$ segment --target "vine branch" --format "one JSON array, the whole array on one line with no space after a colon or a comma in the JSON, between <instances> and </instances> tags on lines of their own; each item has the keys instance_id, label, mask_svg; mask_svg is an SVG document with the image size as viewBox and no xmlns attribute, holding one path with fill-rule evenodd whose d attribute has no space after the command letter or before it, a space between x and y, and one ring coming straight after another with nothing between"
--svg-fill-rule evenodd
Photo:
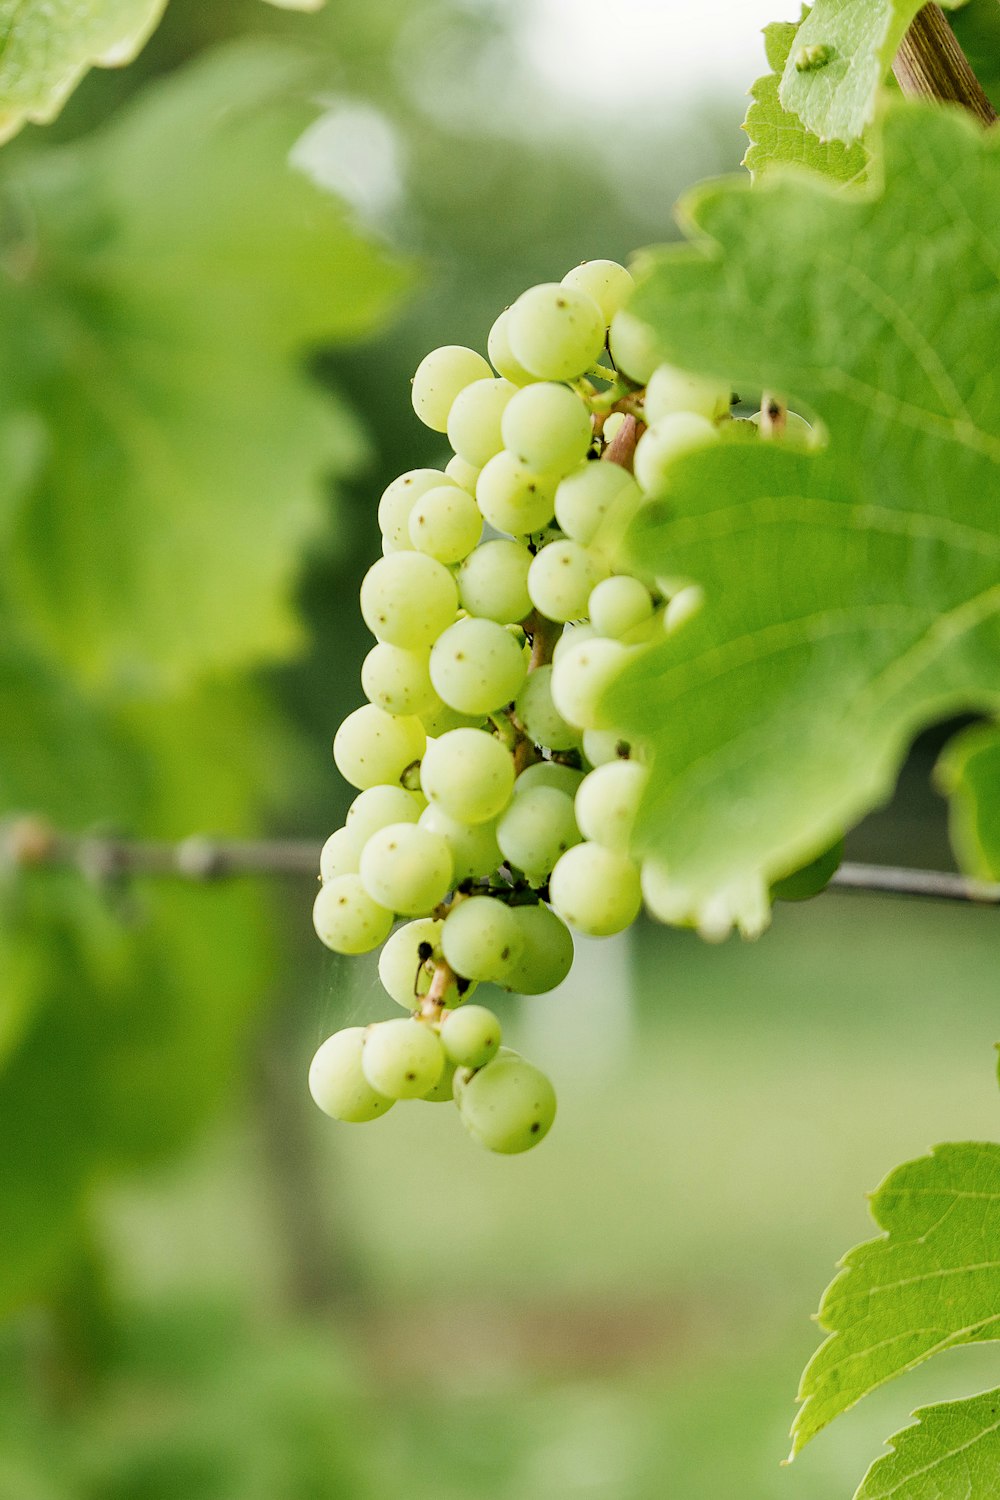
<instances>
[{"instance_id":1,"label":"vine branch","mask_svg":"<svg viewBox=\"0 0 1000 1500\"><path fill-rule=\"evenodd\" d=\"M962 105L986 126L996 123L997 115L959 44L940 6L932 3L924 5L907 31L893 65L893 72L904 94Z\"/></svg>"},{"instance_id":2,"label":"vine branch","mask_svg":"<svg viewBox=\"0 0 1000 1500\"><path fill-rule=\"evenodd\" d=\"M74 869L97 884L139 876L168 876L200 883L243 876L318 876L321 841L306 839L238 840L195 835L178 842L131 839L114 834L95 833L75 835L59 832L40 816L27 815L11 820L0 829L0 869L27 870L35 868ZM951 872L844 862L832 878L830 888L1000 906L1000 883L979 881Z\"/></svg>"}]
</instances>

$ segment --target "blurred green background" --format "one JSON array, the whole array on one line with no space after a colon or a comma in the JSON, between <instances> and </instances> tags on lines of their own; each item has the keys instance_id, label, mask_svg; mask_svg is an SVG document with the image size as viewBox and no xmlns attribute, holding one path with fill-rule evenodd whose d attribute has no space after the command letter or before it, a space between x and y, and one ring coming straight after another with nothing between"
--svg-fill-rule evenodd
<instances>
[{"instance_id":1,"label":"blurred green background","mask_svg":"<svg viewBox=\"0 0 1000 1500\"><path fill-rule=\"evenodd\" d=\"M998 1119L992 1068L1000 930L995 913L835 894L779 913L758 946L704 944L643 924L626 940L590 945L563 991L527 1003L496 996L509 1035L556 1079L561 1116L543 1150L512 1160L480 1153L447 1110L413 1105L364 1130L332 1126L309 1103L303 1080L311 1050L334 1028L389 1013L367 962L335 959L312 936L310 880L270 879L198 887L5 869L0 882L0 1500L521 1500L526 1497L840 1500L914 1405L997 1379L995 1352L965 1349L876 1396L783 1470L797 1374L817 1341L809 1316L840 1252L869 1232L863 1191L937 1139L994 1136ZM174 0L151 44L130 69L90 74L53 128L24 132L0 152L0 610L0 813L41 813L66 832L109 828L138 836L290 834L322 840L350 800L328 760L332 729L360 697L357 583L377 549L376 498L393 475L443 456L408 405L408 376L430 346L484 340L496 312L528 284L674 234L670 205L688 182L739 166L743 97L708 74L643 94L638 116L614 88L560 93L530 62L533 5L383 0L302 17L239 0ZM927 786L938 735L917 745L896 800L851 838L854 857L940 865L948 860L941 807ZM763 65L748 52L742 82Z\"/></svg>"}]
</instances>

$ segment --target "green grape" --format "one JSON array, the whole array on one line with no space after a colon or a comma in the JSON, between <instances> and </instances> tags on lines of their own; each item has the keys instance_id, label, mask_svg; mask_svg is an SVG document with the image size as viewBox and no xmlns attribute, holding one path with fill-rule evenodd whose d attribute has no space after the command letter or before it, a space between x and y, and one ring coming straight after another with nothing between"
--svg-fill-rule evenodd
<instances>
[{"instance_id":1,"label":"green grape","mask_svg":"<svg viewBox=\"0 0 1000 1500\"><path fill-rule=\"evenodd\" d=\"M556 1098L551 1083L541 1071L519 1057L500 1057L475 1073L462 1088L459 1103L459 1112L464 1126L477 1142L492 1151L502 1154L518 1154L538 1144L550 1129L556 1114Z\"/></svg>"},{"instance_id":2,"label":"green grape","mask_svg":"<svg viewBox=\"0 0 1000 1500\"><path fill-rule=\"evenodd\" d=\"M549 382L540 382L521 389L513 396L504 411L501 424L504 448L528 469L541 474L555 473L566 474L585 458L592 439L592 425L590 412L578 396L566 386Z\"/></svg>"},{"instance_id":3,"label":"green grape","mask_svg":"<svg viewBox=\"0 0 1000 1500\"><path fill-rule=\"evenodd\" d=\"M491 821L501 813L512 795L515 773L512 753L499 740L482 730L459 727L428 743L421 769L422 790L429 800L459 822L475 824Z\"/></svg>"},{"instance_id":4,"label":"green grape","mask_svg":"<svg viewBox=\"0 0 1000 1500\"><path fill-rule=\"evenodd\" d=\"M378 968L380 981L389 996L404 1009L414 1011L427 993L432 982L434 957L441 955L440 942L444 922L428 917L403 924L386 940L379 955ZM447 1004L459 1004L457 993L452 988Z\"/></svg>"},{"instance_id":5,"label":"green grape","mask_svg":"<svg viewBox=\"0 0 1000 1500\"><path fill-rule=\"evenodd\" d=\"M496 829L493 821L472 825L459 822L432 803L420 815L419 824L444 838L452 854L455 884L459 885L467 879L486 876L492 873L503 860L496 839Z\"/></svg>"},{"instance_id":6,"label":"green grape","mask_svg":"<svg viewBox=\"0 0 1000 1500\"><path fill-rule=\"evenodd\" d=\"M448 1013L442 1018L439 1034L446 1056L454 1065L478 1069L495 1059L501 1042L501 1024L492 1012L480 1005L471 1005Z\"/></svg>"},{"instance_id":7,"label":"green grape","mask_svg":"<svg viewBox=\"0 0 1000 1500\"><path fill-rule=\"evenodd\" d=\"M362 688L370 702L390 715L399 716L421 715L433 711L441 703L431 684L429 673L429 654L428 650L412 651L380 641L369 651L362 664L361 675Z\"/></svg>"},{"instance_id":8,"label":"green grape","mask_svg":"<svg viewBox=\"0 0 1000 1500\"><path fill-rule=\"evenodd\" d=\"M826 888L842 861L844 854L844 841L842 836L831 846L803 866L774 882L771 887L770 896L772 900L797 901L811 899Z\"/></svg>"},{"instance_id":9,"label":"green grape","mask_svg":"<svg viewBox=\"0 0 1000 1500\"><path fill-rule=\"evenodd\" d=\"M583 754L594 768L619 759L627 759L635 756L635 748L622 738L617 730L594 730L588 729L583 731Z\"/></svg>"},{"instance_id":10,"label":"green grape","mask_svg":"<svg viewBox=\"0 0 1000 1500\"><path fill-rule=\"evenodd\" d=\"M439 1103L452 1103L454 1099L454 1079L456 1071L456 1065L446 1056L443 1070L436 1084L426 1093L420 1096L422 1102Z\"/></svg>"},{"instance_id":11,"label":"green grape","mask_svg":"<svg viewBox=\"0 0 1000 1500\"><path fill-rule=\"evenodd\" d=\"M482 517L473 495L453 483L427 491L415 503L409 516L409 537L414 548L445 564L460 562L471 552L478 542L482 532Z\"/></svg>"},{"instance_id":12,"label":"green grape","mask_svg":"<svg viewBox=\"0 0 1000 1500\"><path fill-rule=\"evenodd\" d=\"M360 597L362 615L367 626L379 640L411 650L429 648L440 634L454 620L458 605L457 587L451 574L443 564L419 552L400 552L381 559L368 570L361 584Z\"/></svg>"},{"instance_id":13,"label":"green grape","mask_svg":"<svg viewBox=\"0 0 1000 1500\"><path fill-rule=\"evenodd\" d=\"M457 455L454 455L445 466L445 475L470 494L474 496L480 468L467 463Z\"/></svg>"},{"instance_id":14,"label":"green grape","mask_svg":"<svg viewBox=\"0 0 1000 1500\"><path fill-rule=\"evenodd\" d=\"M521 955L511 970L507 983L510 989L521 994L541 994L553 989L569 976L574 957L574 947L572 935L564 922L543 903L512 908L524 945Z\"/></svg>"},{"instance_id":15,"label":"green grape","mask_svg":"<svg viewBox=\"0 0 1000 1500\"><path fill-rule=\"evenodd\" d=\"M641 887L643 898L650 913L659 921L666 924L692 926L690 919L691 896L687 889L675 885L666 866L657 860L643 859L641 867Z\"/></svg>"},{"instance_id":16,"label":"green grape","mask_svg":"<svg viewBox=\"0 0 1000 1500\"><path fill-rule=\"evenodd\" d=\"M446 477L439 469L421 468L404 473L390 483L383 493L378 506L378 522L384 538L395 550L409 550L413 547L409 537L408 525L410 512L415 501L423 493L444 483Z\"/></svg>"},{"instance_id":17,"label":"green grape","mask_svg":"<svg viewBox=\"0 0 1000 1500\"><path fill-rule=\"evenodd\" d=\"M575 796L576 790L583 778L583 772L567 765L552 761L543 760L528 766L522 771L515 782L514 791L515 796L519 796L531 788L539 786L549 786L566 793L571 798Z\"/></svg>"},{"instance_id":18,"label":"green grape","mask_svg":"<svg viewBox=\"0 0 1000 1500\"><path fill-rule=\"evenodd\" d=\"M429 1024L410 1018L399 1018L378 1023L368 1028L361 1059L362 1072L372 1088L392 1099L418 1098L430 1091L439 1080L444 1069L445 1055L438 1036Z\"/></svg>"},{"instance_id":19,"label":"green grape","mask_svg":"<svg viewBox=\"0 0 1000 1500\"><path fill-rule=\"evenodd\" d=\"M427 736L418 718L408 716L394 717L371 705L364 705L349 715L338 728L333 745L334 760L341 775L352 785L362 790L385 783L398 783L404 772L422 757Z\"/></svg>"},{"instance_id":20,"label":"green grape","mask_svg":"<svg viewBox=\"0 0 1000 1500\"><path fill-rule=\"evenodd\" d=\"M484 542L468 556L459 568L457 578L461 606L473 616L489 619L501 624L515 623L529 615L532 606L527 587L527 575L533 556L526 546L514 540L498 539Z\"/></svg>"},{"instance_id":21,"label":"green grape","mask_svg":"<svg viewBox=\"0 0 1000 1500\"><path fill-rule=\"evenodd\" d=\"M345 822L345 829L356 857L360 859L361 852L374 833L391 824L402 823L416 823L421 813L420 798L398 785L378 785L361 792L350 805Z\"/></svg>"},{"instance_id":22,"label":"green grape","mask_svg":"<svg viewBox=\"0 0 1000 1500\"><path fill-rule=\"evenodd\" d=\"M459 392L475 381L492 377L492 371L486 360L474 350L462 346L448 345L433 350L420 361L412 381L412 404L419 419L432 430L442 433L447 432L448 418L452 405Z\"/></svg>"},{"instance_id":23,"label":"green grape","mask_svg":"<svg viewBox=\"0 0 1000 1500\"><path fill-rule=\"evenodd\" d=\"M602 704L603 695L628 665L637 648L630 648L617 641L596 637L569 646L553 664L552 697L557 709L569 723L583 730L612 728Z\"/></svg>"},{"instance_id":24,"label":"green grape","mask_svg":"<svg viewBox=\"0 0 1000 1500\"><path fill-rule=\"evenodd\" d=\"M782 430L777 433L772 432L767 435L769 440L775 440L810 450L818 450L824 446L824 438L822 433L799 414L792 411L785 411ZM761 424L761 415L758 410L745 420L759 428Z\"/></svg>"},{"instance_id":25,"label":"green grape","mask_svg":"<svg viewBox=\"0 0 1000 1500\"><path fill-rule=\"evenodd\" d=\"M598 259L584 262L570 270L562 279L563 284L584 292L600 306L606 327L624 305L634 287L634 279L625 267L614 261Z\"/></svg>"},{"instance_id":26,"label":"green grape","mask_svg":"<svg viewBox=\"0 0 1000 1500\"><path fill-rule=\"evenodd\" d=\"M456 728L479 728L483 722L483 717L464 715L445 704L439 703L438 707L429 713L420 716L428 737L438 738Z\"/></svg>"},{"instance_id":27,"label":"green grape","mask_svg":"<svg viewBox=\"0 0 1000 1500\"><path fill-rule=\"evenodd\" d=\"M534 743L555 751L565 751L580 746L581 739L579 731L565 721L559 713L552 700L551 689L552 667L546 664L537 668L528 675L515 703L516 715L529 737Z\"/></svg>"},{"instance_id":28,"label":"green grape","mask_svg":"<svg viewBox=\"0 0 1000 1500\"><path fill-rule=\"evenodd\" d=\"M555 477L538 474L526 468L510 453L504 450L493 456L484 466L477 481L476 498L481 513L490 526L515 536L526 535L540 531L548 525L554 514Z\"/></svg>"},{"instance_id":29,"label":"green grape","mask_svg":"<svg viewBox=\"0 0 1000 1500\"><path fill-rule=\"evenodd\" d=\"M652 375L659 362L655 337L649 327L624 308L614 315L609 329L608 344L611 356L617 369L639 385L645 385Z\"/></svg>"},{"instance_id":30,"label":"green grape","mask_svg":"<svg viewBox=\"0 0 1000 1500\"><path fill-rule=\"evenodd\" d=\"M657 366L648 382L644 399L645 420L651 425L657 423L664 417L677 413L694 413L714 422L729 412L731 391L729 385L705 379L673 366L662 364Z\"/></svg>"},{"instance_id":31,"label":"green grape","mask_svg":"<svg viewBox=\"0 0 1000 1500\"><path fill-rule=\"evenodd\" d=\"M443 701L462 713L485 715L498 710L515 698L525 679L527 667L519 641L506 627L491 620L468 617L459 621L443 633L433 647L430 658L430 675L435 690Z\"/></svg>"},{"instance_id":32,"label":"green grape","mask_svg":"<svg viewBox=\"0 0 1000 1500\"><path fill-rule=\"evenodd\" d=\"M346 828L342 828L336 830L324 843L320 857L320 877L323 882L333 879L342 874L357 873L359 856L352 839Z\"/></svg>"},{"instance_id":33,"label":"green grape","mask_svg":"<svg viewBox=\"0 0 1000 1500\"><path fill-rule=\"evenodd\" d=\"M524 292L510 308L506 329L509 345L514 357L526 370L545 381L563 381L576 379L595 364L604 348L606 331L602 313L595 301L585 293L559 283L543 283Z\"/></svg>"},{"instance_id":34,"label":"green grape","mask_svg":"<svg viewBox=\"0 0 1000 1500\"><path fill-rule=\"evenodd\" d=\"M501 900L488 896L473 896L456 902L445 919L441 940L444 957L455 972L468 979L506 983L508 974L521 956L523 939L511 909Z\"/></svg>"},{"instance_id":35,"label":"green grape","mask_svg":"<svg viewBox=\"0 0 1000 1500\"><path fill-rule=\"evenodd\" d=\"M576 823L573 802L567 794L550 786L535 786L516 796L497 822L497 841L506 860L517 869L522 870L534 885L541 885L565 851L580 841L581 836Z\"/></svg>"},{"instance_id":36,"label":"green grape","mask_svg":"<svg viewBox=\"0 0 1000 1500\"><path fill-rule=\"evenodd\" d=\"M598 767L586 776L577 791L575 801L576 819L581 832L585 838L605 847L623 852L627 851L638 810L649 776L648 769L635 760L616 759Z\"/></svg>"},{"instance_id":37,"label":"green grape","mask_svg":"<svg viewBox=\"0 0 1000 1500\"><path fill-rule=\"evenodd\" d=\"M625 854L588 842L575 845L559 861L552 873L549 890L552 906L568 925L580 932L594 936L608 936L624 930L636 919L641 906L640 870Z\"/></svg>"},{"instance_id":38,"label":"green grape","mask_svg":"<svg viewBox=\"0 0 1000 1500\"><path fill-rule=\"evenodd\" d=\"M448 438L456 454L471 466L481 468L502 449L501 422L503 410L518 388L504 379L478 379L459 393L452 406L448 422Z\"/></svg>"},{"instance_id":39,"label":"green grape","mask_svg":"<svg viewBox=\"0 0 1000 1500\"><path fill-rule=\"evenodd\" d=\"M392 913L373 900L365 889L359 874L347 873L323 883L316 897L313 908L313 922L317 935L325 946L338 953L354 955L371 951L384 941L392 928Z\"/></svg>"},{"instance_id":40,"label":"green grape","mask_svg":"<svg viewBox=\"0 0 1000 1500\"><path fill-rule=\"evenodd\" d=\"M602 563L582 545L572 540L554 541L539 551L533 560L528 574L528 590L534 606L551 621L564 622L585 617L590 593L606 572Z\"/></svg>"},{"instance_id":41,"label":"green grape","mask_svg":"<svg viewBox=\"0 0 1000 1500\"><path fill-rule=\"evenodd\" d=\"M533 382L536 378L517 361L510 348L508 333L509 316L510 310L506 308L493 323L488 336L487 349L490 360L499 375L505 378L515 385L521 387Z\"/></svg>"},{"instance_id":42,"label":"green grape","mask_svg":"<svg viewBox=\"0 0 1000 1500\"><path fill-rule=\"evenodd\" d=\"M589 598L587 612L591 622L600 635L619 639L626 638L652 621L654 610L653 600L646 586L638 579L629 575L621 574L603 580L596 585Z\"/></svg>"},{"instance_id":43,"label":"green grape","mask_svg":"<svg viewBox=\"0 0 1000 1500\"><path fill-rule=\"evenodd\" d=\"M666 634L672 634L686 622L699 612L704 602L704 592L698 585L690 585L678 591L667 603L663 616L663 624Z\"/></svg>"},{"instance_id":44,"label":"green grape","mask_svg":"<svg viewBox=\"0 0 1000 1500\"><path fill-rule=\"evenodd\" d=\"M387 825L374 833L366 843L360 857L359 872L362 883L372 899L393 912L408 916L423 916L431 912L446 896L453 883L453 865L449 846L442 837L425 828L407 822Z\"/></svg>"},{"instance_id":45,"label":"green grape","mask_svg":"<svg viewBox=\"0 0 1000 1500\"><path fill-rule=\"evenodd\" d=\"M587 640L595 640L599 638L598 633L589 621L566 622L562 633L552 649L552 664L554 668L560 659L568 653L571 647L576 646Z\"/></svg>"},{"instance_id":46,"label":"green grape","mask_svg":"<svg viewBox=\"0 0 1000 1500\"><path fill-rule=\"evenodd\" d=\"M367 1122L385 1113L395 1101L371 1087L363 1073L361 1063L367 1029L360 1027L351 1027L336 1032L321 1045L312 1059L308 1076L308 1086L313 1099L322 1111L336 1120L352 1123Z\"/></svg>"},{"instance_id":47,"label":"green grape","mask_svg":"<svg viewBox=\"0 0 1000 1500\"><path fill-rule=\"evenodd\" d=\"M649 494L661 493L667 483L671 469L679 458L712 444L719 439L719 430L704 417L692 413L680 412L663 418L654 425L649 427L640 439L635 450L634 469L638 484Z\"/></svg>"},{"instance_id":48,"label":"green grape","mask_svg":"<svg viewBox=\"0 0 1000 1500\"><path fill-rule=\"evenodd\" d=\"M611 539L621 533L641 504L641 492L631 475L619 465L611 462L586 462L561 480L556 490L554 502L556 520L567 536L585 546Z\"/></svg>"}]
</instances>

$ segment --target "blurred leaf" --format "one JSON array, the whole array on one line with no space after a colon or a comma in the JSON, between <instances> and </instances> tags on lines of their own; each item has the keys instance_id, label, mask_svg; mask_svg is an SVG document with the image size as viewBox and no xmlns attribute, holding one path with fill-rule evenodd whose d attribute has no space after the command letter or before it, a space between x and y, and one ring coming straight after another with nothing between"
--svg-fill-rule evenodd
<instances>
[{"instance_id":1,"label":"blurred leaf","mask_svg":"<svg viewBox=\"0 0 1000 1500\"><path fill-rule=\"evenodd\" d=\"M267 0L267 2L279 8L302 11L318 11L325 5L325 0Z\"/></svg>"},{"instance_id":2,"label":"blurred leaf","mask_svg":"<svg viewBox=\"0 0 1000 1500\"><path fill-rule=\"evenodd\" d=\"M751 142L742 162L757 177L777 164L791 164L803 166L843 182L861 182L866 175L867 151L859 142L849 148L839 141L822 141L804 126L798 117L779 101L779 81L796 40L800 23L776 22L763 28L769 72L751 85L752 100L743 127ZM803 6L803 19L809 14L808 7Z\"/></svg>"},{"instance_id":3,"label":"blurred leaf","mask_svg":"<svg viewBox=\"0 0 1000 1500\"><path fill-rule=\"evenodd\" d=\"M44 124L54 118L73 89L92 66L117 67L131 61L158 23L167 0L0 0L0 142L11 137L28 121Z\"/></svg>"},{"instance_id":4,"label":"blurred leaf","mask_svg":"<svg viewBox=\"0 0 1000 1500\"><path fill-rule=\"evenodd\" d=\"M925 0L815 0L810 14L802 21L794 46L785 64L779 91L781 105L801 119L807 129L824 141L833 139L850 144L858 140L874 117L878 93L903 38Z\"/></svg>"},{"instance_id":5,"label":"blurred leaf","mask_svg":"<svg viewBox=\"0 0 1000 1500\"><path fill-rule=\"evenodd\" d=\"M939 1145L931 1155L903 1165L891 1173L871 1197L871 1214L885 1234L850 1251L820 1304L818 1320L829 1336L804 1371L799 1396L802 1401L793 1429L793 1454L801 1450L825 1425L883 1383L944 1349L1000 1338L995 1272L1000 1261L1000 1146L989 1142Z\"/></svg>"},{"instance_id":6,"label":"blurred leaf","mask_svg":"<svg viewBox=\"0 0 1000 1500\"><path fill-rule=\"evenodd\" d=\"M12 413L32 413L46 432L46 458L21 506L7 596L37 641L89 682L122 688L178 687L197 675L289 654L301 640L291 595L304 543L324 524L324 483L358 461L360 440L346 413L311 384L298 364L305 347L360 336L387 315L404 278L348 225L340 207L287 165L288 150L312 113L302 101L309 67L297 54L245 45L216 53L148 91L109 128L79 144L41 153L7 176L7 191L28 231L8 252L0 285L0 425ZM0 515L5 507L6 475L0 475Z\"/></svg>"},{"instance_id":7,"label":"blurred leaf","mask_svg":"<svg viewBox=\"0 0 1000 1500\"><path fill-rule=\"evenodd\" d=\"M633 527L632 550L651 574L698 581L706 598L700 614L632 666L608 696L609 711L622 731L649 738L655 767L636 840L665 864L677 921L711 912L712 926L758 916L767 884L817 854L889 793L911 737L920 727L953 713L1000 703L1000 538L993 496L1000 453L1000 393L993 355L1000 333L1000 284L997 280L1000 168L997 141L959 114L902 101L886 118L884 190L864 198L846 197L815 177L775 178L752 190L743 181L721 181L697 190L684 207L697 243L653 255L630 308L654 331L663 359L731 382L744 396L766 389L823 418L830 442L818 453L775 441L722 442L678 462L665 498L646 507Z\"/></svg>"},{"instance_id":8,"label":"blurred leaf","mask_svg":"<svg viewBox=\"0 0 1000 1500\"><path fill-rule=\"evenodd\" d=\"M948 743L935 768L935 779L939 789L950 798L949 819L951 842L962 870L970 876L986 880L1000 880L1000 725L980 723L957 735Z\"/></svg>"},{"instance_id":9,"label":"blurred leaf","mask_svg":"<svg viewBox=\"0 0 1000 1500\"><path fill-rule=\"evenodd\" d=\"M888 1439L894 1451L876 1460L856 1494L856 1500L940 1500L947 1495L962 1496L964 1500L994 1500L1000 1468L1000 1388L974 1397L919 1409L913 1413L919 1422Z\"/></svg>"},{"instance_id":10,"label":"blurred leaf","mask_svg":"<svg viewBox=\"0 0 1000 1500\"><path fill-rule=\"evenodd\" d=\"M971 0L949 19L959 42L980 82L995 108L1000 108L1000 6L996 0Z\"/></svg>"}]
</instances>

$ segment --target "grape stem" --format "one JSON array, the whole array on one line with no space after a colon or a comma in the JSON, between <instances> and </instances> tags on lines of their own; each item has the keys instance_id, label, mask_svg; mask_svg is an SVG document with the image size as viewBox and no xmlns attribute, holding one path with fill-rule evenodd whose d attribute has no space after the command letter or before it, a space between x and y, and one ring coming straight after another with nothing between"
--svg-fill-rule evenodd
<instances>
[{"instance_id":1,"label":"grape stem","mask_svg":"<svg viewBox=\"0 0 1000 1500\"><path fill-rule=\"evenodd\" d=\"M418 1019L430 1022L440 1021L442 1011L446 1008L446 1000L449 989L457 985L459 977L443 957L435 959L433 976L431 984L416 1013Z\"/></svg>"},{"instance_id":2,"label":"grape stem","mask_svg":"<svg viewBox=\"0 0 1000 1500\"><path fill-rule=\"evenodd\" d=\"M635 451L641 432L646 430L634 414L628 413L625 417L615 436L602 455L602 461L615 463L631 473L633 469Z\"/></svg>"},{"instance_id":3,"label":"grape stem","mask_svg":"<svg viewBox=\"0 0 1000 1500\"><path fill-rule=\"evenodd\" d=\"M763 437L779 437L785 431L787 424L787 406L774 396L764 392L761 399L759 431Z\"/></svg>"}]
</instances>

